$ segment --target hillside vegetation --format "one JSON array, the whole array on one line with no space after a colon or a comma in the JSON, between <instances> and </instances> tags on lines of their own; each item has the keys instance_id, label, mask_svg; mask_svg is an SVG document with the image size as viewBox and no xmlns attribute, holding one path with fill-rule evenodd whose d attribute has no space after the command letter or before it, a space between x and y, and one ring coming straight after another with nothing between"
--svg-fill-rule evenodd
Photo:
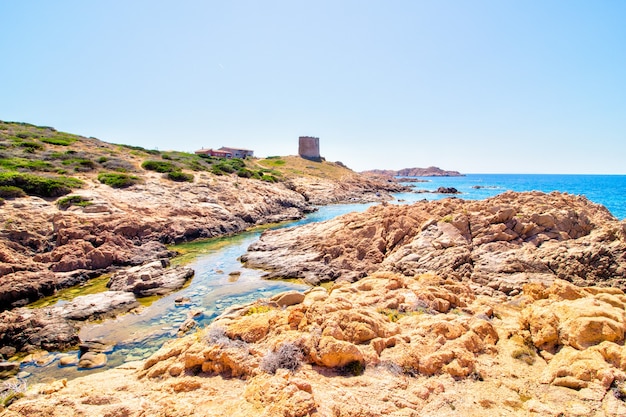
<instances>
[{"instance_id":1,"label":"hillside vegetation","mask_svg":"<svg viewBox=\"0 0 626 417\"><path fill-rule=\"evenodd\" d=\"M339 181L358 175L349 169L340 162L328 162L326 161L318 162L305 159L298 156L289 156L281 157L275 156L256 161L257 165L263 168L270 169L281 174L282 178L289 179L297 177L320 178Z\"/></svg>"},{"instance_id":2,"label":"hillside vegetation","mask_svg":"<svg viewBox=\"0 0 626 417\"><path fill-rule=\"evenodd\" d=\"M249 178L272 182L280 180L280 173L270 168L257 166L251 162L238 159L226 159L175 151L148 150L141 147L108 143L91 137L85 137L58 131L51 127L34 125L26 123L0 121L0 198L15 198L26 195L32 195L42 197L59 197L83 186L86 179L95 180L115 188L124 188L143 181L143 176L148 171L162 173L165 179L180 182L193 182L195 172L209 172L215 175L235 174L242 178Z\"/></svg>"}]
</instances>

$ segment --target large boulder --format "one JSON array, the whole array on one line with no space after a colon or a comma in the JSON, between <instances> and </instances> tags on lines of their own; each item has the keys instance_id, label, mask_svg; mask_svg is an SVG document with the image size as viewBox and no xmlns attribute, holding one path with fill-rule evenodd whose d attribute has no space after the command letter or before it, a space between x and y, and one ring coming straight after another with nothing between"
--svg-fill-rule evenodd
<instances>
[{"instance_id":1,"label":"large boulder","mask_svg":"<svg viewBox=\"0 0 626 417\"><path fill-rule=\"evenodd\" d=\"M189 278L194 275L194 270L190 268L179 266L170 268L168 260L162 259L162 260L151 262L147 264L125 269L117 272L113 275L107 285L107 287L114 291L124 291L131 292L140 297L145 297L155 295L163 295L182 288Z\"/></svg>"}]
</instances>

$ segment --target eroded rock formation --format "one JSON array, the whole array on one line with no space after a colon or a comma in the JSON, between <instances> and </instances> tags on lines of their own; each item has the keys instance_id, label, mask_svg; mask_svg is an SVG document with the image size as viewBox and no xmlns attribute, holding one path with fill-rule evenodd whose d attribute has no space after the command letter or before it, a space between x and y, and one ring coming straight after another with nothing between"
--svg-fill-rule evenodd
<instances>
[{"instance_id":1,"label":"eroded rock formation","mask_svg":"<svg viewBox=\"0 0 626 417\"><path fill-rule=\"evenodd\" d=\"M408 276L433 271L446 278L469 281L477 285L481 293L516 295L524 284L532 281L549 282L556 278L566 279L578 285L599 285L626 288L626 224L617 220L603 207L590 202L583 197L557 193L546 194L537 192L521 193L508 192L483 201L466 201L454 198L427 202L418 202L408 206L378 205L363 213L351 214L325 222L307 225L299 228L266 231L242 258L248 266L266 269L269 277L301 278L313 284L325 281L345 280L353 281L378 270L398 272Z\"/></svg>"},{"instance_id":2,"label":"eroded rock formation","mask_svg":"<svg viewBox=\"0 0 626 417\"><path fill-rule=\"evenodd\" d=\"M505 302L477 294L469 286L428 273L412 277L381 271L354 283L336 283L330 291L317 287L282 307L270 299L230 309L204 331L170 342L147 360L78 379L33 386L22 399L9 407L2 416L127 415L215 416L222 415L305 416L391 415L482 416L495 414L513 416L620 416L626 413L624 398L626 371L623 332L625 294L616 288L579 287L557 278L552 285L526 284L522 293ZM550 302L558 306L554 314L544 308Z\"/></svg>"}]
</instances>

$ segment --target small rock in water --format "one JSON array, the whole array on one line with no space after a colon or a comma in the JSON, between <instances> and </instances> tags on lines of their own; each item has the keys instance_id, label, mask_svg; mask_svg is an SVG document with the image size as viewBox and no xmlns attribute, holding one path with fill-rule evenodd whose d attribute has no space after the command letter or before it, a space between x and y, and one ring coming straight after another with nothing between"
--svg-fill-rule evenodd
<instances>
[{"instance_id":1,"label":"small rock in water","mask_svg":"<svg viewBox=\"0 0 626 417\"><path fill-rule=\"evenodd\" d=\"M107 362L107 358L106 354L102 353L90 352L86 352L88 353L83 354L80 359L78 363L78 367L82 369L92 369L99 368L105 366Z\"/></svg>"},{"instance_id":2,"label":"small rock in water","mask_svg":"<svg viewBox=\"0 0 626 417\"><path fill-rule=\"evenodd\" d=\"M204 311L201 309L191 309L187 314L187 318L191 318L193 319L202 317L204 315Z\"/></svg>"},{"instance_id":3,"label":"small rock in water","mask_svg":"<svg viewBox=\"0 0 626 417\"><path fill-rule=\"evenodd\" d=\"M17 362L13 362L3 361L4 362L0 362L0 379L5 379L11 377L15 375L19 372L20 366L21 365Z\"/></svg>"},{"instance_id":4,"label":"small rock in water","mask_svg":"<svg viewBox=\"0 0 626 417\"><path fill-rule=\"evenodd\" d=\"M184 321L179 328L177 334L177 336L181 337L196 326L197 325L196 321L191 318L190 318Z\"/></svg>"},{"instance_id":5,"label":"small rock in water","mask_svg":"<svg viewBox=\"0 0 626 417\"><path fill-rule=\"evenodd\" d=\"M63 367L76 366L78 363L78 357L75 355L64 355L59 359L59 363L58 365L59 367Z\"/></svg>"},{"instance_id":6,"label":"small rock in water","mask_svg":"<svg viewBox=\"0 0 626 417\"><path fill-rule=\"evenodd\" d=\"M174 300L176 306L180 306L187 305L191 303L191 299L188 297L179 297Z\"/></svg>"}]
</instances>

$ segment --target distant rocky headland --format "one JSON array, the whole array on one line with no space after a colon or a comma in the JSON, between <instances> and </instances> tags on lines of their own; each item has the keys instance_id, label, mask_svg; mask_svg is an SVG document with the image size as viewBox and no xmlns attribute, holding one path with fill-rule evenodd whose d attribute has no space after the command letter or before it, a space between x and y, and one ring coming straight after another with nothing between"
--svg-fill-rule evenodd
<instances>
[{"instance_id":1,"label":"distant rocky headland","mask_svg":"<svg viewBox=\"0 0 626 417\"><path fill-rule=\"evenodd\" d=\"M363 171L362 174L369 175L376 175L388 177L446 177L465 176L457 171L447 171L437 167L432 166L427 168L406 168L399 170L387 170L379 169Z\"/></svg>"},{"instance_id":2,"label":"distant rocky headland","mask_svg":"<svg viewBox=\"0 0 626 417\"><path fill-rule=\"evenodd\" d=\"M343 416L626 416L626 222L615 219L607 209L578 196L561 193L504 193L480 202L453 198L402 205L389 204L391 193L407 190L394 181L355 173L342 164L290 157L227 159L117 145L26 124L4 122L0 124L0 204L0 356L0 417L123 416L199 416L242 415L310 417ZM139 298L174 292L194 277L191 268L169 266L176 253L164 244L237 233L257 225L300 218L318 205L341 202L380 202L364 212L348 214L328 221L264 232L240 259L248 266L265 270L266 278L299 280L312 286L303 293L291 291L228 309L207 327L172 340L147 359L69 381L60 379L27 387L15 377L20 359L46 362L46 351L80 347L80 358L68 358L62 366L97 367L106 361L106 346L99 340L79 340L78 331L84 322L136 311ZM61 288L84 282L107 273L107 291L48 307L31 309L26 305ZM424 176L415 172L391 171L393 176Z\"/></svg>"}]
</instances>

